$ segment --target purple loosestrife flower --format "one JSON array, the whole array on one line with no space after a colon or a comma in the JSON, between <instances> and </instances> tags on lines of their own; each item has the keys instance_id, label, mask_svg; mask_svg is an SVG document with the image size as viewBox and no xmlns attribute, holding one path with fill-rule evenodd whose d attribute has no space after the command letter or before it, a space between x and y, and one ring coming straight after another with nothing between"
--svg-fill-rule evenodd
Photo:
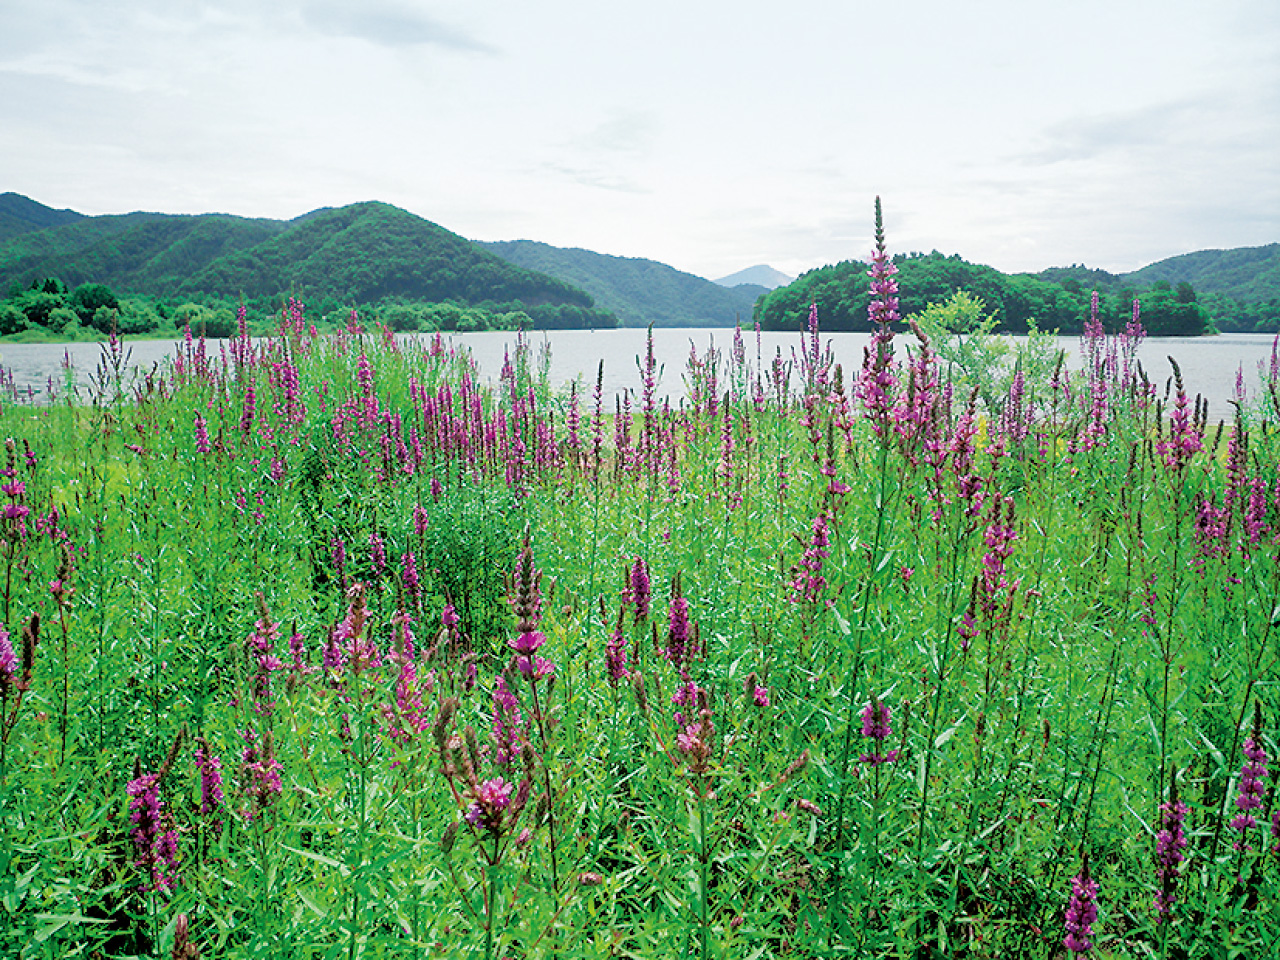
<instances>
[{"instance_id":1,"label":"purple loosestrife flower","mask_svg":"<svg viewBox=\"0 0 1280 960\"><path fill-rule=\"evenodd\" d=\"M863 736L872 741L873 749L860 755L860 762L875 766L896 761L899 755L899 750L895 749L882 754L883 744L891 735L891 714L890 707L874 695L864 708L862 715L863 724L862 729Z\"/></svg>"},{"instance_id":2,"label":"purple loosestrife flower","mask_svg":"<svg viewBox=\"0 0 1280 960\"><path fill-rule=\"evenodd\" d=\"M1083 863L1080 872L1072 881L1072 894L1065 914L1064 923L1066 933L1062 945L1069 951L1078 955L1090 952L1093 948L1093 926L1098 916L1096 903L1100 885L1089 875L1087 858Z\"/></svg>"},{"instance_id":3,"label":"purple loosestrife flower","mask_svg":"<svg viewBox=\"0 0 1280 960\"><path fill-rule=\"evenodd\" d=\"M620 681L627 679L630 675L627 665L628 656L624 628L624 620L626 607L624 603L619 608L617 620L614 628L606 645L605 654L606 672L610 685L616 688ZM604 612L604 601L601 597L602 617Z\"/></svg>"},{"instance_id":4,"label":"purple loosestrife flower","mask_svg":"<svg viewBox=\"0 0 1280 960\"><path fill-rule=\"evenodd\" d=\"M15 679L19 674L19 662L12 646L10 634L4 628L0 626L0 698L7 696L10 687L15 685Z\"/></svg>"},{"instance_id":5,"label":"purple loosestrife flower","mask_svg":"<svg viewBox=\"0 0 1280 960\"><path fill-rule=\"evenodd\" d=\"M220 759L212 754L205 739L201 736L195 751L194 760L201 779L201 796L200 815L208 819L209 828L215 836L220 835L223 824L220 815L224 806L223 782Z\"/></svg>"},{"instance_id":6,"label":"purple loosestrife flower","mask_svg":"<svg viewBox=\"0 0 1280 960\"><path fill-rule=\"evenodd\" d=\"M334 628L331 640L337 644L345 660L343 667L349 667L357 673L380 668L382 664L381 652L373 639L364 635L367 618L367 611L364 583L356 582L346 592L348 607L344 619ZM329 655L326 650L326 662Z\"/></svg>"},{"instance_id":7,"label":"purple loosestrife flower","mask_svg":"<svg viewBox=\"0 0 1280 960\"><path fill-rule=\"evenodd\" d=\"M244 730L242 736L245 741L240 771L240 787L250 803L245 812L245 818L251 820L272 804L282 791L281 764L275 755L273 738L269 729L261 738L261 746L255 730Z\"/></svg>"},{"instance_id":8,"label":"purple loosestrife flower","mask_svg":"<svg viewBox=\"0 0 1280 960\"><path fill-rule=\"evenodd\" d=\"M1175 373L1176 395L1174 409L1170 416L1167 436L1162 436L1156 445L1156 451L1165 464L1168 470L1176 475L1181 474L1194 454L1203 448L1202 435L1192 415L1188 413L1189 402L1184 387L1180 369L1175 361L1169 357Z\"/></svg>"},{"instance_id":9,"label":"purple loosestrife flower","mask_svg":"<svg viewBox=\"0 0 1280 960\"><path fill-rule=\"evenodd\" d=\"M647 566L642 558L636 558L629 572L628 594L631 602L634 606L634 622L638 623L648 619L650 613L651 583Z\"/></svg>"},{"instance_id":10,"label":"purple loosestrife flower","mask_svg":"<svg viewBox=\"0 0 1280 960\"><path fill-rule=\"evenodd\" d=\"M254 667L252 682L254 711L261 716L270 716L274 707L271 690L270 673L283 667L282 663L273 653L274 643L279 639L280 633L279 625L272 621L262 593L256 592L255 597L259 618L255 623L254 630L246 640L246 652Z\"/></svg>"},{"instance_id":11,"label":"purple loosestrife flower","mask_svg":"<svg viewBox=\"0 0 1280 960\"><path fill-rule=\"evenodd\" d=\"M132 825L131 834L136 858L133 865L147 877L141 888L145 891L169 892L177 883L177 839L172 820L160 795L161 773L144 774L135 769L135 777L127 784L126 791L129 798L129 814Z\"/></svg>"},{"instance_id":12,"label":"purple loosestrife flower","mask_svg":"<svg viewBox=\"0 0 1280 960\"><path fill-rule=\"evenodd\" d=\"M1005 576L1005 562L1013 553L1013 541L1018 538L1014 525L1014 503L1012 497L1001 497L997 495L992 497L989 523L984 533L984 543L987 549L982 561L982 573L979 582L980 609L988 626L996 627L1002 614L1007 611L1008 603L1004 598L1007 593L1009 602L1018 585L1018 580L1008 581Z\"/></svg>"},{"instance_id":13,"label":"purple loosestrife flower","mask_svg":"<svg viewBox=\"0 0 1280 960\"><path fill-rule=\"evenodd\" d=\"M331 561L334 567L341 589L345 592L347 588L346 575L346 554L345 545L342 539L336 537L331 539L330 548Z\"/></svg>"},{"instance_id":14,"label":"purple loosestrife flower","mask_svg":"<svg viewBox=\"0 0 1280 960\"><path fill-rule=\"evenodd\" d=\"M1209 558L1225 559L1230 555L1231 546L1229 538L1231 514L1228 506L1218 506L1216 493L1212 493L1206 498L1202 499L1196 510L1193 532L1196 545L1196 556L1194 562L1197 567L1203 569L1205 560Z\"/></svg>"},{"instance_id":15,"label":"purple loosestrife flower","mask_svg":"<svg viewBox=\"0 0 1280 960\"><path fill-rule=\"evenodd\" d=\"M757 675L753 671L744 681L744 692L748 700L757 707L762 709L771 706L769 689L759 683Z\"/></svg>"},{"instance_id":16,"label":"purple loosestrife flower","mask_svg":"<svg viewBox=\"0 0 1280 960\"><path fill-rule=\"evenodd\" d=\"M935 356L927 335L914 318L907 318L918 343L918 349L907 368L906 388L900 392L892 411L892 418L900 449L904 457L917 466L926 457L931 461L935 460L943 445L939 435L940 409L939 378ZM853 443L852 436L846 431L846 442L851 450Z\"/></svg>"},{"instance_id":17,"label":"purple loosestrife flower","mask_svg":"<svg viewBox=\"0 0 1280 960\"><path fill-rule=\"evenodd\" d=\"M1261 545L1272 531L1267 519L1268 511L1268 493L1266 481L1261 478L1251 478L1249 485L1249 490L1242 523L1245 535L1245 542L1241 547L1247 560L1251 554L1251 548Z\"/></svg>"},{"instance_id":18,"label":"purple loosestrife flower","mask_svg":"<svg viewBox=\"0 0 1280 960\"><path fill-rule=\"evenodd\" d=\"M603 403L603 359L598 364L596 384L593 392L594 408L594 415L591 422L592 450L591 466L593 480L598 481L602 461L604 440Z\"/></svg>"},{"instance_id":19,"label":"purple loosestrife flower","mask_svg":"<svg viewBox=\"0 0 1280 960\"><path fill-rule=\"evenodd\" d=\"M399 664L400 669L395 688L395 706L384 705L383 712L388 736L402 746L431 724L425 715L415 659L415 647L413 634L409 627L408 617L400 610L394 615L392 624L395 640L390 658ZM432 680L429 672L427 687L429 692Z\"/></svg>"},{"instance_id":20,"label":"purple loosestrife flower","mask_svg":"<svg viewBox=\"0 0 1280 960\"><path fill-rule=\"evenodd\" d=\"M1261 807L1266 788L1263 780L1268 776L1267 753L1261 742L1260 721L1260 708L1255 713L1255 722L1253 735L1246 739L1243 749L1246 759L1241 771L1239 791L1235 804L1239 812L1229 826L1241 836L1234 842L1234 849L1240 852L1250 848L1246 842L1247 833L1257 826L1257 821L1253 812Z\"/></svg>"},{"instance_id":21,"label":"purple loosestrife flower","mask_svg":"<svg viewBox=\"0 0 1280 960\"><path fill-rule=\"evenodd\" d=\"M894 371L892 322L899 320L898 286L893 277L898 268L887 257L880 200L877 196L875 206L875 232L876 244L871 257L870 282L871 301L868 308L868 316L874 329L870 345L864 349L863 364L855 385L855 394L863 404L865 413L878 437L883 441L888 439L891 428L891 414L897 381Z\"/></svg>"},{"instance_id":22,"label":"purple loosestrife flower","mask_svg":"<svg viewBox=\"0 0 1280 960\"><path fill-rule=\"evenodd\" d=\"M375 532L369 535L369 543L370 559L374 575L380 579L385 576L387 562L385 544L380 536Z\"/></svg>"},{"instance_id":23,"label":"purple loosestrife flower","mask_svg":"<svg viewBox=\"0 0 1280 960\"><path fill-rule=\"evenodd\" d=\"M790 599L792 603L802 603L815 604L821 601L827 582L822 572L824 560L830 556L829 521L827 509L824 507L814 519L811 537L799 564L795 569L791 586Z\"/></svg>"},{"instance_id":24,"label":"purple loosestrife flower","mask_svg":"<svg viewBox=\"0 0 1280 960\"><path fill-rule=\"evenodd\" d=\"M415 557L412 551L406 551L401 557L401 584L408 598L409 603L412 608L420 611L421 605L421 584Z\"/></svg>"},{"instance_id":25,"label":"purple loosestrife flower","mask_svg":"<svg viewBox=\"0 0 1280 960\"><path fill-rule=\"evenodd\" d=\"M526 739L526 735L521 711L516 697L507 686L503 677L499 675L496 679L492 697L492 734L494 746L493 761L503 768L508 768L519 758L522 745Z\"/></svg>"},{"instance_id":26,"label":"purple loosestrife flower","mask_svg":"<svg viewBox=\"0 0 1280 960\"><path fill-rule=\"evenodd\" d=\"M243 402L240 424L240 431L246 440L251 433L255 418L255 404L256 398L254 384L252 380L246 384Z\"/></svg>"},{"instance_id":27,"label":"purple loosestrife flower","mask_svg":"<svg viewBox=\"0 0 1280 960\"><path fill-rule=\"evenodd\" d=\"M663 655L683 676L687 676L687 668L696 655L696 637L690 618L688 601L682 596L680 575L678 571L673 577L669 610L667 643Z\"/></svg>"},{"instance_id":28,"label":"purple loosestrife flower","mask_svg":"<svg viewBox=\"0 0 1280 960\"><path fill-rule=\"evenodd\" d=\"M516 664L522 675L531 680L536 680L554 671L554 666L536 653L547 640L538 628L542 603L540 588L542 573L535 567L528 533L526 531L522 550L517 560L516 568L510 581L510 602L517 621L517 637L508 640L508 646L517 653Z\"/></svg>"},{"instance_id":29,"label":"purple loosestrife flower","mask_svg":"<svg viewBox=\"0 0 1280 960\"><path fill-rule=\"evenodd\" d=\"M715 732L710 709L704 706L699 712L696 722L685 725L677 735L676 742L677 750L688 758L690 774L696 777L702 777L709 771L713 744L715 740ZM701 789L695 783L695 790Z\"/></svg>"},{"instance_id":30,"label":"purple loosestrife flower","mask_svg":"<svg viewBox=\"0 0 1280 960\"><path fill-rule=\"evenodd\" d=\"M207 423L204 417L197 414L194 421L195 441L197 451L202 454L209 454L212 450L207 429Z\"/></svg>"},{"instance_id":31,"label":"purple loosestrife flower","mask_svg":"<svg viewBox=\"0 0 1280 960\"><path fill-rule=\"evenodd\" d=\"M1156 854L1158 888L1154 901L1157 924L1170 920L1172 908L1176 901L1176 885L1179 878L1179 864L1184 861L1187 841L1183 826L1190 809L1177 797L1176 768L1171 779L1170 799L1160 806L1160 828L1157 835Z\"/></svg>"},{"instance_id":32,"label":"purple loosestrife flower","mask_svg":"<svg viewBox=\"0 0 1280 960\"><path fill-rule=\"evenodd\" d=\"M501 777L495 777L478 784L472 792L473 800L465 814L466 821L474 827L496 836L502 834L504 814L511 805L513 785L507 782Z\"/></svg>"}]
</instances>

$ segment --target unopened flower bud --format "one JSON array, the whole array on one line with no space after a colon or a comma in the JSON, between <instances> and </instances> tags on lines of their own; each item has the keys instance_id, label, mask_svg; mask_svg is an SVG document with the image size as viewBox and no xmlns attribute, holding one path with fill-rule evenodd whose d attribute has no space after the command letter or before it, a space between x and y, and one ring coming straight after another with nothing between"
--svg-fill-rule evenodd
<instances>
[{"instance_id":1,"label":"unopened flower bud","mask_svg":"<svg viewBox=\"0 0 1280 960\"><path fill-rule=\"evenodd\" d=\"M638 709L646 715L649 711L649 707L646 695L643 676L638 672L631 675L632 685Z\"/></svg>"},{"instance_id":2,"label":"unopened flower bud","mask_svg":"<svg viewBox=\"0 0 1280 960\"><path fill-rule=\"evenodd\" d=\"M441 849L446 856L450 854L455 843L459 825L459 821L452 821L446 828L441 840Z\"/></svg>"},{"instance_id":3,"label":"unopened flower bud","mask_svg":"<svg viewBox=\"0 0 1280 960\"><path fill-rule=\"evenodd\" d=\"M810 757L808 749L805 749L796 759L791 762L785 770L782 777L782 782L785 782L803 771L808 765Z\"/></svg>"}]
</instances>

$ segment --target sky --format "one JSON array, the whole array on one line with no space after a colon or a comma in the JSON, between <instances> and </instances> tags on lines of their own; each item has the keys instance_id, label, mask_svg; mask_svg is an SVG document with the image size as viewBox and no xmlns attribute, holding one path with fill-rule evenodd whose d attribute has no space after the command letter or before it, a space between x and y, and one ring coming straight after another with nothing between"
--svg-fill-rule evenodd
<instances>
[{"instance_id":1,"label":"sky","mask_svg":"<svg viewBox=\"0 0 1280 960\"><path fill-rule=\"evenodd\" d=\"M0 189L87 214L220 212L278 219L363 200L384 200L477 241L526 239L663 262L711 280L761 262L793 275L826 263L866 258L873 244L873 199L881 196L890 251L939 251L1012 272L1079 263L1120 272L1185 252L1280 242L1280 3L1275 0L797 0L652 0L632 4L574 0L0 0Z\"/></svg>"}]
</instances>

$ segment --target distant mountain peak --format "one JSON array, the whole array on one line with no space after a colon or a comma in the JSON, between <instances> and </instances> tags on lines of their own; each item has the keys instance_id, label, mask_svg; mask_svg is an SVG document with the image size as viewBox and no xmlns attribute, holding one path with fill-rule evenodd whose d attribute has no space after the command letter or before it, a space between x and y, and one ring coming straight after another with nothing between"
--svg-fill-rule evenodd
<instances>
[{"instance_id":1,"label":"distant mountain peak","mask_svg":"<svg viewBox=\"0 0 1280 960\"><path fill-rule=\"evenodd\" d=\"M755 265L718 279L712 282L725 287L732 287L744 284L751 284L764 287L771 290L792 282L795 278L781 272L767 265Z\"/></svg>"}]
</instances>

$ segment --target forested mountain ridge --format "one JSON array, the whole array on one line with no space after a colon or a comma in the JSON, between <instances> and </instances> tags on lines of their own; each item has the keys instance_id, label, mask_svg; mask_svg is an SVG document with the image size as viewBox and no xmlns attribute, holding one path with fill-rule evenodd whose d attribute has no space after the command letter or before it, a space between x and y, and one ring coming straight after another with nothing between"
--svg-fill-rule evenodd
<instances>
[{"instance_id":1,"label":"forested mountain ridge","mask_svg":"<svg viewBox=\"0 0 1280 960\"><path fill-rule=\"evenodd\" d=\"M600 306L613 311L628 326L654 325L659 326L725 326L749 322L755 300L768 290L763 286L744 284L727 288L705 279L652 260L611 256L577 248L562 248L527 240L482 243L485 248L514 264L551 275L588 291Z\"/></svg>"},{"instance_id":2,"label":"forested mountain ridge","mask_svg":"<svg viewBox=\"0 0 1280 960\"><path fill-rule=\"evenodd\" d=\"M69 217L13 193L0 197L0 223L18 232L0 242L0 288L14 298L25 289L44 288L51 278L69 290L83 285L100 284L119 294L149 297L170 303L249 300L269 309L269 301L291 295L346 308L400 302L425 305L446 303L512 316L537 327L617 325L617 318L595 307L590 294L551 276L520 268L438 225L385 203L369 202L314 211L290 221L245 218L222 214L182 215L135 213L118 216ZM400 318L412 329L418 320Z\"/></svg>"},{"instance_id":3,"label":"forested mountain ridge","mask_svg":"<svg viewBox=\"0 0 1280 960\"><path fill-rule=\"evenodd\" d=\"M81 287L106 287L81 296L75 308L86 325L116 295L149 298L158 318L178 322L197 304L225 313L240 299L267 313L286 295L307 299L323 316L357 307L404 329L482 329L495 323L552 327L632 325L729 325L757 320L768 329L800 326L814 301L827 329L866 329L867 281L865 264L853 261L821 267L772 292L754 284L726 287L651 260L616 257L529 241L475 243L399 208L378 201L315 210L288 221L243 218L224 214L176 215L142 212L98 217L50 208L13 192L0 194L0 293L13 308L0 319L0 334L43 326L59 306L71 309L71 291ZM1202 251L1173 257L1122 275L1076 265L1014 275L938 253L897 256L904 315L945 300L960 289L980 298L1003 330L1022 331L1032 322L1044 330L1079 331L1096 289L1106 325L1122 326L1136 297L1150 333L1193 334L1216 330L1273 331L1280 327L1280 243L1261 247ZM143 330L155 317L133 324Z\"/></svg>"},{"instance_id":4,"label":"forested mountain ridge","mask_svg":"<svg viewBox=\"0 0 1280 960\"><path fill-rule=\"evenodd\" d=\"M1052 268L1035 275L1060 282L1071 277L1109 292L1125 286L1145 288L1161 281L1174 286L1181 282L1190 282L1200 294L1214 294L1245 302L1263 302L1280 297L1280 242L1262 246L1200 251L1174 256L1126 273L1118 274L1082 267Z\"/></svg>"},{"instance_id":5,"label":"forested mountain ridge","mask_svg":"<svg viewBox=\"0 0 1280 960\"><path fill-rule=\"evenodd\" d=\"M1035 274L1005 274L989 266L970 263L955 255L913 253L893 257L898 268L902 315L918 312L931 303L942 303L960 289L981 298L988 312L995 314L1001 331L1024 332L1032 322L1040 329L1079 333L1089 312L1092 292L1098 291L1100 315L1109 329L1123 328L1137 299L1145 328L1153 335L1195 335L1215 331L1274 331L1280 327L1280 246L1202 252L1171 258L1123 275L1081 266L1050 268ZM830 329L869 330L866 309L870 297L865 263L847 261L808 272L788 286L777 289L758 302L754 316L767 329L793 328L802 323L809 303L817 303L822 324Z\"/></svg>"},{"instance_id":6,"label":"forested mountain ridge","mask_svg":"<svg viewBox=\"0 0 1280 960\"><path fill-rule=\"evenodd\" d=\"M29 232L83 219L85 215L69 210L55 210L19 194L11 192L0 193L0 242Z\"/></svg>"}]
</instances>

